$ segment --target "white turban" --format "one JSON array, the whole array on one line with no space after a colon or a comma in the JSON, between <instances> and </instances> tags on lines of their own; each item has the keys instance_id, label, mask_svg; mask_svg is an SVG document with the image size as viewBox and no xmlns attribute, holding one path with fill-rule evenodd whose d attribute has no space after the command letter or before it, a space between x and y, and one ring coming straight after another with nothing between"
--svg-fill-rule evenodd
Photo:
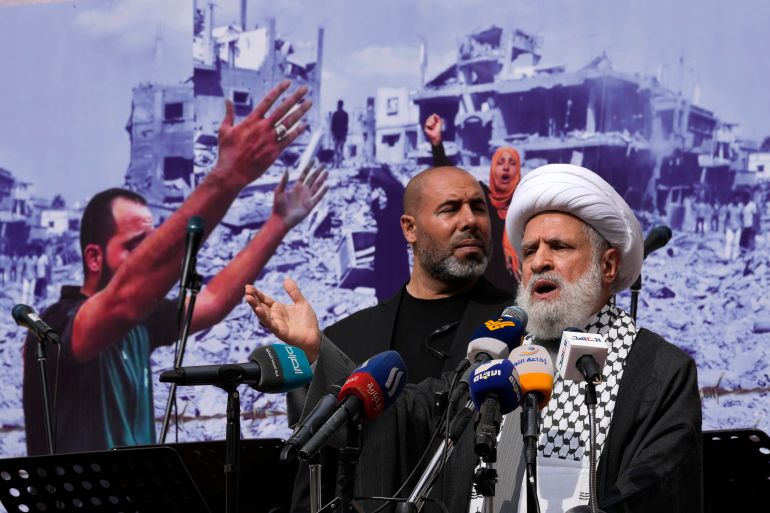
<instances>
[{"instance_id":1,"label":"white turban","mask_svg":"<svg viewBox=\"0 0 770 513\"><path fill-rule=\"evenodd\" d=\"M613 293L629 288L641 273L643 257L643 237L640 223L628 205L612 186L595 173L585 168L569 164L549 164L533 170L522 179L513 196L506 216L506 229L510 242L522 261L522 240L526 223L539 213L550 211L566 212L580 219L592 227L606 239L611 246L620 252L621 257L619 270L612 288Z\"/></svg>"}]
</instances>

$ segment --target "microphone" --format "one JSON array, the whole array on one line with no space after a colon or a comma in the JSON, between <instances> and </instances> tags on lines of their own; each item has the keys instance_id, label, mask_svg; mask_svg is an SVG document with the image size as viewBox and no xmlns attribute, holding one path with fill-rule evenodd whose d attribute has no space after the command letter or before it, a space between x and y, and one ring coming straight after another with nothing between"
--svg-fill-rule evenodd
<instances>
[{"instance_id":1,"label":"microphone","mask_svg":"<svg viewBox=\"0 0 770 513\"><path fill-rule=\"evenodd\" d=\"M288 462L293 460L297 455L299 448L306 444L309 439L317 432L318 428L326 422L335 410L337 403L337 398L341 388L340 384L329 387L330 392L323 396L312 410L301 422L295 429L293 433L285 443L280 455L280 462Z\"/></svg>"},{"instance_id":2,"label":"microphone","mask_svg":"<svg viewBox=\"0 0 770 513\"><path fill-rule=\"evenodd\" d=\"M182 367L162 372L159 381L187 385L215 385L219 386L245 384L260 392L273 393L281 393L308 384L312 378L312 371L306 356L300 349L284 344L275 344L258 348L249 356L249 362L244 363Z\"/></svg>"},{"instance_id":3,"label":"microphone","mask_svg":"<svg viewBox=\"0 0 770 513\"><path fill-rule=\"evenodd\" d=\"M537 440L540 431L539 427L540 419L539 410L547 405L553 392L554 368L551 358L547 350L541 346L535 345L515 347L511 352L509 359L518 374L522 391L524 395L523 407L521 415L521 429L525 445L525 461L532 476L536 460L537 446Z\"/></svg>"},{"instance_id":4,"label":"microphone","mask_svg":"<svg viewBox=\"0 0 770 513\"><path fill-rule=\"evenodd\" d=\"M303 460L308 460L316 456L320 450L334 434L349 422L357 420L362 417L367 420L372 420L393 403L403 390L407 381L407 372L405 363L397 352L390 350L374 356L365 362L351 374L342 387L337 400L337 409L299 451L299 457Z\"/></svg>"},{"instance_id":5,"label":"microphone","mask_svg":"<svg viewBox=\"0 0 770 513\"><path fill-rule=\"evenodd\" d=\"M16 304L12 310L12 316L17 325L27 328L42 342L49 342L57 344L61 344L61 340L58 334L39 317L31 307L24 304Z\"/></svg>"},{"instance_id":6,"label":"microphone","mask_svg":"<svg viewBox=\"0 0 770 513\"><path fill-rule=\"evenodd\" d=\"M204 233L204 221L202 217L198 216L191 216L188 221L187 228L185 254L182 266L180 286L178 311L180 320L184 303L185 291L193 286L195 280L197 256Z\"/></svg>"},{"instance_id":7,"label":"microphone","mask_svg":"<svg viewBox=\"0 0 770 513\"><path fill-rule=\"evenodd\" d=\"M467 362L480 363L498 358L506 358L511 348L521 343L528 319L526 312L518 306L509 306L504 309L496 320L488 320L475 331L469 344L467 352Z\"/></svg>"},{"instance_id":8,"label":"microphone","mask_svg":"<svg viewBox=\"0 0 770 513\"><path fill-rule=\"evenodd\" d=\"M672 236L672 231L670 227L664 225L660 225L652 229L648 234L644 241L643 248L644 246L643 259L646 259L648 255L665 246L670 240Z\"/></svg>"},{"instance_id":9,"label":"microphone","mask_svg":"<svg viewBox=\"0 0 770 513\"><path fill-rule=\"evenodd\" d=\"M584 332L576 328L568 328L563 332L557 358L557 370L565 381L585 381L595 384L601 383L603 379L602 372L610 347L602 335Z\"/></svg>"},{"instance_id":10,"label":"microphone","mask_svg":"<svg viewBox=\"0 0 770 513\"><path fill-rule=\"evenodd\" d=\"M506 359L496 359L478 366L474 369L470 384L470 393L472 402L480 412L480 420L476 430L475 447L476 454L487 460L494 454L502 416L514 410L521 403L522 392L519 382L519 377L512 363Z\"/></svg>"},{"instance_id":11,"label":"microphone","mask_svg":"<svg viewBox=\"0 0 770 513\"><path fill-rule=\"evenodd\" d=\"M509 306L504 309L496 320L490 319L476 329L468 346L467 353L467 358L463 360L457 370L459 372L466 371L462 378L456 386L450 398L450 403L454 403L467 396L472 369L468 369L471 363L480 364L494 359L507 358L511 348L521 344L528 319L526 312L518 306Z\"/></svg>"},{"instance_id":12,"label":"microphone","mask_svg":"<svg viewBox=\"0 0 770 513\"><path fill-rule=\"evenodd\" d=\"M519 377L519 382L524 395L534 394L537 398L537 406L541 409L547 405L552 396L555 370L550 355L546 349L538 345L528 345L514 348L508 358L513 365Z\"/></svg>"}]
</instances>

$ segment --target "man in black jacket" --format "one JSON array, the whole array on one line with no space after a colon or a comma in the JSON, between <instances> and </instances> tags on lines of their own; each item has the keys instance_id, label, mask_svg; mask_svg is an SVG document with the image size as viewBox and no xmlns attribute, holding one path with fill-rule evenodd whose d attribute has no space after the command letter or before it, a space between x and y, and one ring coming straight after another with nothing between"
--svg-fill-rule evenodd
<instances>
[{"instance_id":1,"label":"man in black jacket","mask_svg":"<svg viewBox=\"0 0 770 513\"><path fill-rule=\"evenodd\" d=\"M522 263L522 283L516 302L529 313L527 342L539 343L555 355L563 329L574 326L605 336L610 348L601 384L597 385L597 440L599 459L597 482L599 508L608 512L696 512L702 510L701 457L701 411L695 364L691 357L653 333L637 327L633 319L614 304L613 295L629 287L642 272L643 242L640 224L627 204L608 183L589 170L569 164L551 164L532 171L522 181L514 194L506 221L507 234ZM563 511L588 502L589 483L588 454L589 422L584 397L584 384L556 377L551 401L543 408L537 458L539 503L543 511ZM523 487L518 416L507 416L499 441L500 477L492 511L516 511Z\"/></svg>"},{"instance_id":2,"label":"man in black jacket","mask_svg":"<svg viewBox=\"0 0 770 513\"><path fill-rule=\"evenodd\" d=\"M409 281L391 298L373 307L362 310L330 326L320 333L315 315L294 281L287 279L285 286L295 305L282 305L251 286L246 286L247 301L251 304L263 324L281 339L302 347L312 362L317 362L314 373L316 377L308 390L293 391L288 397L290 424L309 413L331 384L349 375L359 362L388 349L398 350L406 362L411 390L423 390L424 404L432 405L432 391L447 389L440 376L454 369L466 353L469 340L474 330L486 320L496 318L504 307L512 303L513 291L500 291L482 277L490 254L490 223L483 191L473 176L457 167L431 168L416 175L407 186L404 195L404 213L400 219L401 229L414 254L414 265ZM383 464L375 437L368 436L359 463L359 470L367 475L376 467L378 478L373 489L360 479L358 485L364 495L388 494L390 485L402 481L414 465L430 437L432 421L421 423L420 435L415 432L390 449L399 455L399 465ZM301 465L298 473L294 501L295 511L307 510L307 465ZM397 401L398 407L386 412L370 425L384 429L400 416L390 413L407 407L407 402ZM323 460L326 478L334 479L336 451L326 451ZM334 495L324 494L325 502ZM326 490L333 491L331 483Z\"/></svg>"}]
</instances>

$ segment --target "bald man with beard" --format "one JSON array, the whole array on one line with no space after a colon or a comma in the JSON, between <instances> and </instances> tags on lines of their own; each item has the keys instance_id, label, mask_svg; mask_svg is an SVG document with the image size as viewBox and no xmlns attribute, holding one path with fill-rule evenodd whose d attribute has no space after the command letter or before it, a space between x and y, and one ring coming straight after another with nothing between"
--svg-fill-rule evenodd
<instances>
[{"instance_id":1,"label":"bald man with beard","mask_svg":"<svg viewBox=\"0 0 770 513\"><path fill-rule=\"evenodd\" d=\"M405 396L367 426L358 467L356 495L388 495L394 492L415 465L423 449L428 445L433 429L433 391L446 391L448 384L445 378L466 355L468 342L476 328L484 322L498 317L502 309L512 303L514 291L500 291L483 277L492 249L489 217L484 194L477 180L464 170L454 167L439 167L423 171L411 179L404 192L404 212L399 221L404 238L413 250L414 264L409 280L395 296L373 307L362 310L328 327L321 332L315 313L295 282L287 278L283 285L294 304L282 304L250 285L246 285L246 298L261 322L281 340L301 348L315 364L313 380L307 390L292 391L287 398L290 425L306 416L332 385L345 379L361 362L388 349L398 350L407 365L409 382ZM337 450L330 448L322 452L325 483L323 498L324 504L333 498ZM307 465L300 464L294 491L293 511L308 511ZM468 491L475 458L466 456L461 459L465 466L463 489ZM407 436L389 437L407 422L415 425ZM464 492L457 497L467 504Z\"/></svg>"}]
</instances>

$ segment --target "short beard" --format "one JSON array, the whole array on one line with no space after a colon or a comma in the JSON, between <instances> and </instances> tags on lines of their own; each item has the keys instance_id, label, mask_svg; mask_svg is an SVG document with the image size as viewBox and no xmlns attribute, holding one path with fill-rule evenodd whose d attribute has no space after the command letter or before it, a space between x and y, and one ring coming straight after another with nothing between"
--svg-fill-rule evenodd
<instances>
[{"instance_id":1,"label":"short beard","mask_svg":"<svg viewBox=\"0 0 770 513\"><path fill-rule=\"evenodd\" d=\"M102 270L99 277L99 281L97 285L97 291L103 290L109 283L115 274L108 268L106 262L103 262Z\"/></svg>"},{"instance_id":2,"label":"short beard","mask_svg":"<svg viewBox=\"0 0 770 513\"><path fill-rule=\"evenodd\" d=\"M589 320L595 312L595 305L602 292L601 272L599 259L594 258L591 266L583 276L573 283L568 283L558 274L554 272L548 272L532 275L527 286L519 288L516 300L516 304L525 310L529 317L527 332L537 339L546 340L560 338L566 328L573 327L582 329L587 325ZM558 285L559 289L559 297L553 300L537 301L532 300L533 285L540 279L546 279Z\"/></svg>"},{"instance_id":3,"label":"short beard","mask_svg":"<svg viewBox=\"0 0 770 513\"><path fill-rule=\"evenodd\" d=\"M485 255L469 255L465 261L458 260L451 252L447 254L443 252L431 242L430 244L416 245L412 248L424 269L435 279L443 282L457 284L467 283L476 279L483 275L488 264L489 257Z\"/></svg>"}]
</instances>

